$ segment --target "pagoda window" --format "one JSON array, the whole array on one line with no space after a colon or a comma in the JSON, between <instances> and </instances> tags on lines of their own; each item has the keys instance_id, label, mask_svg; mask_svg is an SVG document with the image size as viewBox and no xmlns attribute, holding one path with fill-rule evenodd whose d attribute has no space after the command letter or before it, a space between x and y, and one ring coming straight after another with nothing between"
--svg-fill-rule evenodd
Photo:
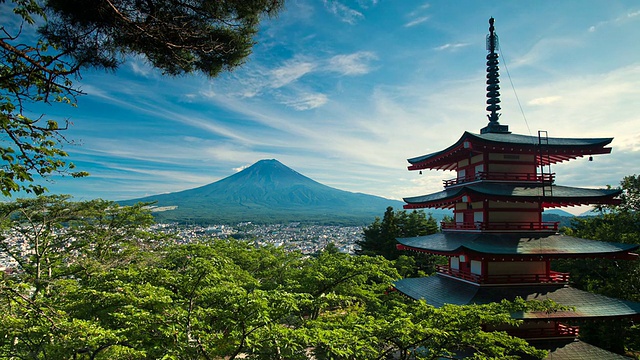
<instances>
[{"instance_id":1,"label":"pagoda window","mask_svg":"<svg viewBox=\"0 0 640 360\"><path fill-rule=\"evenodd\" d=\"M455 215L455 222L458 223L463 223L464 220L464 216L462 212L456 212Z\"/></svg>"},{"instance_id":2,"label":"pagoda window","mask_svg":"<svg viewBox=\"0 0 640 360\"><path fill-rule=\"evenodd\" d=\"M483 174L484 170L484 164L480 164L475 166L474 172L476 179L479 179L482 172Z\"/></svg>"},{"instance_id":3,"label":"pagoda window","mask_svg":"<svg viewBox=\"0 0 640 360\"><path fill-rule=\"evenodd\" d=\"M454 270L459 270L460 268L460 261L459 257L452 257L450 260L450 268Z\"/></svg>"},{"instance_id":4,"label":"pagoda window","mask_svg":"<svg viewBox=\"0 0 640 360\"><path fill-rule=\"evenodd\" d=\"M459 171L458 169L458 174L457 176L459 180L464 180L466 176L466 169L460 169Z\"/></svg>"},{"instance_id":5,"label":"pagoda window","mask_svg":"<svg viewBox=\"0 0 640 360\"><path fill-rule=\"evenodd\" d=\"M482 275L482 262L477 260L472 260L470 261L471 269L471 273L477 275Z\"/></svg>"}]
</instances>

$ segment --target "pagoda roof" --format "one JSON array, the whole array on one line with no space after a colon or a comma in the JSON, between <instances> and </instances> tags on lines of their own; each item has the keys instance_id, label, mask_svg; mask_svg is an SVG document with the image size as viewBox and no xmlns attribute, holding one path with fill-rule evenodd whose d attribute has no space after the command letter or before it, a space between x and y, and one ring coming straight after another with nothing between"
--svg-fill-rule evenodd
<instances>
[{"instance_id":1,"label":"pagoda roof","mask_svg":"<svg viewBox=\"0 0 640 360\"><path fill-rule=\"evenodd\" d=\"M571 187L554 185L545 187L541 184L524 186L517 184L510 184L486 182L480 182L461 186L447 188L442 191L426 195L404 198L403 200L407 203L404 207L408 209L421 208L451 208L464 196L468 196L474 201L484 199L520 202L542 202L544 207L556 207L589 204L610 204L614 197L620 194L622 190L608 189L594 189Z\"/></svg>"},{"instance_id":2,"label":"pagoda roof","mask_svg":"<svg viewBox=\"0 0 640 360\"><path fill-rule=\"evenodd\" d=\"M640 317L640 303L616 299L580 290L564 285L551 284L518 286L478 286L462 281L449 278L439 275L420 278L407 278L396 281L393 285L395 289L407 296L416 300L424 300L429 304L436 307L441 307L446 304L461 305L496 303L503 300L514 301L517 297L527 300L544 300L549 299L561 305L572 308L568 310L560 310L549 313L545 312L521 312L513 313L512 317L516 319L535 320L573 320L607 318L624 317Z\"/></svg>"},{"instance_id":3,"label":"pagoda roof","mask_svg":"<svg viewBox=\"0 0 640 360\"><path fill-rule=\"evenodd\" d=\"M486 254L492 256L502 258L506 256L536 256L543 255L547 257L568 257L617 256L625 257L631 252L640 248L640 244L627 244L590 240L559 234L529 233L487 233L443 232L424 236L397 239L398 243L406 250L429 252L447 255L466 253Z\"/></svg>"},{"instance_id":4,"label":"pagoda roof","mask_svg":"<svg viewBox=\"0 0 640 360\"><path fill-rule=\"evenodd\" d=\"M548 165L584 156L599 154L607 154L611 152L611 148L606 147L614 138L555 138L549 137L540 139L536 136L532 136L507 133L493 133L475 134L465 131L457 142L443 150L425 155L407 159L410 164L409 170L429 169L446 170L455 170L458 161L469 158L469 154L479 154L486 151L506 152L516 154L534 154L538 164ZM542 142L543 150L541 158L540 142Z\"/></svg>"},{"instance_id":5,"label":"pagoda roof","mask_svg":"<svg viewBox=\"0 0 640 360\"><path fill-rule=\"evenodd\" d=\"M587 343L579 340L572 340L568 341L564 340L535 340L528 343L536 348L549 351L548 356L544 359L561 360L591 360L595 359L602 360L628 360L632 358L626 356L614 353ZM522 357L525 359L529 359L529 357Z\"/></svg>"}]
</instances>

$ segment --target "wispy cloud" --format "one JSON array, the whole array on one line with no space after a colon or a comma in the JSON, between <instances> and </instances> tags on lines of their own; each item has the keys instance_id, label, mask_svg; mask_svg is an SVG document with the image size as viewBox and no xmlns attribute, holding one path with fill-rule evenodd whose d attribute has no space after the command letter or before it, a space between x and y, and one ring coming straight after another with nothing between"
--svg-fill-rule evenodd
<instances>
[{"instance_id":1,"label":"wispy cloud","mask_svg":"<svg viewBox=\"0 0 640 360\"><path fill-rule=\"evenodd\" d=\"M561 99L562 101L562 96L546 96L548 97L535 98L529 101L528 104L529 105L535 106L540 105L547 105L559 102Z\"/></svg>"},{"instance_id":2,"label":"wispy cloud","mask_svg":"<svg viewBox=\"0 0 640 360\"><path fill-rule=\"evenodd\" d=\"M601 21L596 24L589 27L589 32L596 32L600 28L606 26L610 24L622 23L627 21L640 19L640 10L632 11L622 15L614 19Z\"/></svg>"},{"instance_id":3,"label":"wispy cloud","mask_svg":"<svg viewBox=\"0 0 640 360\"><path fill-rule=\"evenodd\" d=\"M425 10L431 7L432 6L428 3L426 3L419 6L407 15L410 17L413 17L418 16L424 12L424 10Z\"/></svg>"},{"instance_id":4,"label":"wispy cloud","mask_svg":"<svg viewBox=\"0 0 640 360\"><path fill-rule=\"evenodd\" d=\"M317 65L311 62L303 61L293 60L278 68L271 71L271 88L279 88L289 84L297 80L307 74L313 72Z\"/></svg>"},{"instance_id":5,"label":"wispy cloud","mask_svg":"<svg viewBox=\"0 0 640 360\"><path fill-rule=\"evenodd\" d=\"M434 48L439 51L450 50L454 50L465 47L471 45L468 43L448 43Z\"/></svg>"},{"instance_id":6,"label":"wispy cloud","mask_svg":"<svg viewBox=\"0 0 640 360\"><path fill-rule=\"evenodd\" d=\"M349 24L354 24L358 21L364 18L364 15L360 12L349 7L337 1L329 0L324 0L324 4L326 9L336 16L342 21Z\"/></svg>"},{"instance_id":7,"label":"wispy cloud","mask_svg":"<svg viewBox=\"0 0 640 360\"><path fill-rule=\"evenodd\" d=\"M409 28L418 25L427 21L432 17L429 15L425 15L426 10L430 8L430 3L426 3L419 6L412 11L406 16L409 20L403 27Z\"/></svg>"},{"instance_id":8,"label":"wispy cloud","mask_svg":"<svg viewBox=\"0 0 640 360\"><path fill-rule=\"evenodd\" d=\"M316 108L321 106L327 103L328 98L325 94L319 93L315 93L311 94L307 93L302 93L294 98L290 98L282 101L282 103L297 110L307 110Z\"/></svg>"},{"instance_id":9,"label":"wispy cloud","mask_svg":"<svg viewBox=\"0 0 640 360\"><path fill-rule=\"evenodd\" d=\"M328 60L329 67L328 68L330 71L337 72L344 75L360 75L368 73L371 71L370 61L378 59L374 53L366 51L362 51L351 54L343 55L336 55Z\"/></svg>"},{"instance_id":10,"label":"wispy cloud","mask_svg":"<svg viewBox=\"0 0 640 360\"><path fill-rule=\"evenodd\" d=\"M140 56L133 56L128 59L127 63L130 67L134 74L144 77L149 77L153 75L157 72L154 68L150 66L148 62L144 57Z\"/></svg>"},{"instance_id":11,"label":"wispy cloud","mask_svg":"<svg viewBox=\"0 0 640 360\"><path fill-rule=\"evenodd\" d=\"M418 18L417 18L405 24L404 27L412 27L418 25L427 21L430 19L430 16L423 16Z\"/></svg>"}]
</instances>

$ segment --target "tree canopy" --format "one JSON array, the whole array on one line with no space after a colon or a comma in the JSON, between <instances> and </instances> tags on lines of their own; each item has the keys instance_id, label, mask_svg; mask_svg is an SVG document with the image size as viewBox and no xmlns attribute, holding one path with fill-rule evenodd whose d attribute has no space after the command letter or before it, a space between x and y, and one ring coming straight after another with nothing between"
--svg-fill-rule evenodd
<instances>
[{"instance_id":1,"label":"tree canopy","mask_svg":"<svg viewBox=\"0 0 640 360\"><path fill-rule=\"evenodd\" d=\"M69 125L68 121L58 121L38 112L33 105L39 103L49 104L60 103L75 106L81 91L72 84L84 67L114 70L125 61L127 56L138 55L169 76L198 72L213 78L222 71L231 70L243 63L251 51L260 20L266 16L275 16L284 4L284 0L223 0L219 1L147 0L134 1L120 0L0 0L6 23L0 24L0 135L0 190L6 197L21 190L39 195L47 189L43 185L33 185L34 176L47 177L55 173L86 177L86 172L76 171L73 163L66 160L68 154L61 148L70 142L63 134Z\"/></svg>"},{"instance_id":2,"label":"tree canopy","mask_svg":"<svg viewBox=\"0 0 640 360\"><path fill-rule=\"evenodd\" d=\"M437 359L470 350L480 359L507 359L526 354L541 358L546 354L503 332L485 332L484 325L517 324L509 312L527 308L524 302L473 306L435 308L423 302L409 300L388 290L391 282L400 277L392 262L382 257L354 256L329 249L311 257L271 246L259 247L232 239L203 239L187 244L174 243L169 236L149 229L150 214L142 206L120 207L113 203L101 201L70 203L67 197L43 197L6 204L0 210L2 226L0 253L19 261L15 272L0 276L0 358L83 359L239 359Z\"/></svg>"},{"instance_id":3,"label":"tree canopy","mask_svg":"<svg viewBox=\"0 0 640 360\"><path fill-rule=\"evenodd\" d=\"M423 253L404 253L396 249L397 238L430 235L439 231L438 224L431 214L427 215L423 210L408 212L404 210L394 211L393 207L388 207L381 220L378 216L373 223L363 228L362 239L355 242L359 247L355 254L373 256L382 256L389 260L394 260L397 269L403 277L412 276L422 276L433 273L435 269L435 264L441 263L445 261L442 257Z\"/></svg>"},{"instance_id":4,"label":"tree canopy","mask_svg":"<svg viewBox=\"0 0 640 360\"><path fill-rule=\"evenodd\" d=\"M364 255L380 255L390 260L396 260L402 253L396 249L397 242L395 238L420 236L432 234L438 232L438 225L435 219L429 213L428 217L422 210L408 212L404 210L394 211L393 207L387 207L382 219L377 217L374 222L363 229L363 240L357 241L357 245L361 248L356 253Z\"/></svg>"},{"instance_id":5,"label":"tree canopy","mask_svg":"<svg viewBox=\"0 0 640 360\"><path fill-rule=\"evenodd\" d=\"M144 0L137 1L118 0L45 0L45 8L49 20L40 30L47 40L55 44L81 64L110 68L116 67L120 63L122 55L143 54L153 66L172 76L197 71L214 78L221 70L230 70L244 62L255 42L253 37L257 32L261 17L275 15L283 6L283 0L230 0L218 1L196 0Z\"/></svg>"}]
</instances>

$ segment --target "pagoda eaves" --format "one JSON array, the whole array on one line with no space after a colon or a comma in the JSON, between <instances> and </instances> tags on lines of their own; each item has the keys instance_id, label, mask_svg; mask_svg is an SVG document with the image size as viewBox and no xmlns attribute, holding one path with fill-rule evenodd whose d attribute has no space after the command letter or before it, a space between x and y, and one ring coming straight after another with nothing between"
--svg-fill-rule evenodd
<instances>
[{"instance_id":1,"label":"pagoda eaves","mask_svg":"<svg viewBox=\"0 0 640 360\"><path fill-rule=\"evenodd\" d=\"M512 234L462 233L443 232L424 236L397 239L399 249L440 254L451 256L467 253L471 253L491 259L517 258L538 258L542 256L546 258L591 257L601 257L626 259L638 257L633 252L640 248L639 244L629 244L593 241L560 234L542 234L535 232Z\"/></svg>"},{"instance_id":2,"label":"pagoda eaves","mask_svg":"<svg viewBox=\"0 0 640 360\"><path fill-rule=\"evenodd\" d=\"M513 154L521 154L534 155L536 164L549 165L581 157L602 154L607 154L611 153L611 148L606 147L614 138L546 138L545 143L541 145L538 137L515 134L500 134L494 133L476 134L465 132L457 142L443 150L425 155L408 159L409 164L408 170L432 169L437 170L455 170L459 161L467 159L471 156L485 152L492 151Z\"/></svg>"},{"instance_id":3,"label":"pagoda eaves","mask_svg":"<svg viewBox=\"0 0 640 360\"><path fill-rule=\"evenodd\" d=\"M524 186L520 184L513 184L481 182L461 186L448 188L439 192L426 195L404 198L405 203L404 209L435 208L454 208L460 201L471 203L480 199L490 201L540 203L543 208L597 204L610 204L620 202L615 197L621 194L621 190L609 189L594 189L571 187L554 185L546 188L543 184Z\"/></svg>"},{"instance_id":4,"label":"pagoda eaves","mask_svg":"<svg viewBox=\"0 0 640 360\"><path fill-rule=\"evenodd\" d=\"M418 300L424 300L432 306L441 307L447 304L462 305L495 303L505 299L511 301L521 298L525 300L544 300L548 299L560 304L571 304L572 309L555 311L550 313L544 312L524 312L511 314L513 318L531 320L537 319L549 321L554 320L576 320L626 318L640 318L640 303L621 300L591 293L566 286L562 284L545 284L522 286L476 286L472 284L442 276L432 276L419 278L406 278L394 283L394 288L409 297Z\"/></svg>"}]
</instances>

